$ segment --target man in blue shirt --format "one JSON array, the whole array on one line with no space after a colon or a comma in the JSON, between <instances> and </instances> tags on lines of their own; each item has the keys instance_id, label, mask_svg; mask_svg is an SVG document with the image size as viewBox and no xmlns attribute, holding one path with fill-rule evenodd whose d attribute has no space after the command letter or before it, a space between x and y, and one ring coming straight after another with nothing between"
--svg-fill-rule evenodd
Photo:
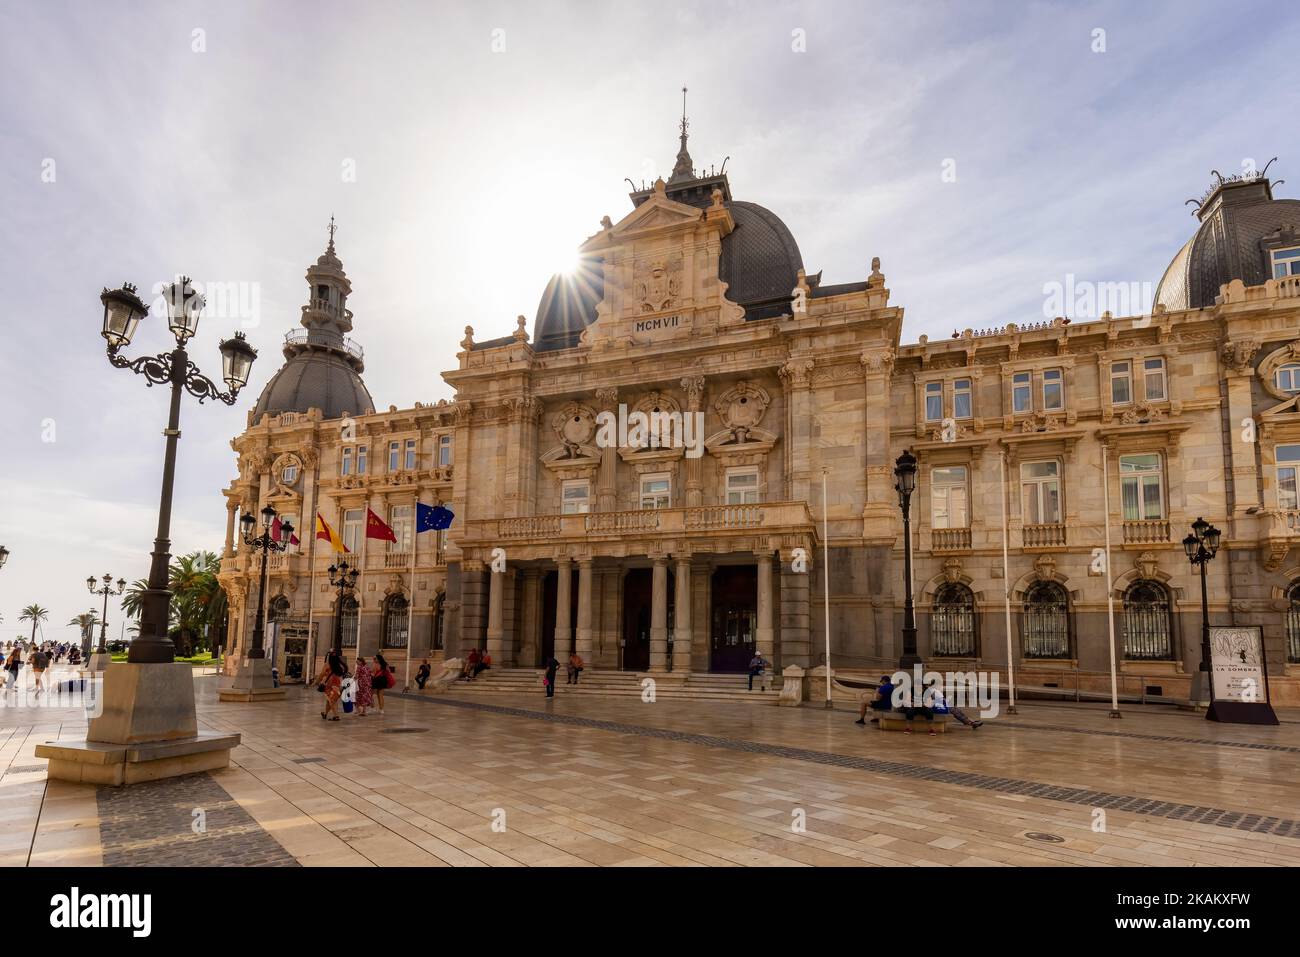
<instances>
[{"instance_id":1,"label":"man in blue shirt","mask_svg":"<svg viewBox=\"0 0 1300 957\"><path fill-rule=\"evenodd\" d=\"M867 722L865 716L868 709L881 712L888 712L893 710L892 696L895 689L890 676L884 675L880 680L876 695L870 699L864 697L860 709L859 719L855 723L864 726ZM870 723L877 723L879 718L873 717Z\"/></svg>"}]
</instances>

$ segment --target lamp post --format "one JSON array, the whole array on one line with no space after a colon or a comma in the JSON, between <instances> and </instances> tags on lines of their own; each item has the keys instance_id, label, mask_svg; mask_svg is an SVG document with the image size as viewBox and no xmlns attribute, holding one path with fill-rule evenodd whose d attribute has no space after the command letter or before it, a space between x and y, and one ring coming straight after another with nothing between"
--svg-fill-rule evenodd
<instances>
[{"instance_id":1,"label":"lamp post","mask_svg":"<svg viewBox=\"0 0 1300 957\"><path fill-rule=\"evenodd\" d=\"M259 584L259 597L251 648L245 657L256 659L265 658L263 620L267 579L268 557L271 552L284 552L289 546L294 529L291 523L286 521L281 524L280 533L281 541L272 532L272 525L276 518L276 510L268 504L261 511L262 535L253 537L256 521L253 515L245 512L240 520L243 540L245 544L261 552L261 560Z\"/></svg>"},{"instance_id":2,"label":"lamp post","mask_svg":"<svg viewBox=\"0 0 1300 957\"><path fill-rule=\"evenodd\" d=\"M1201 660L1193 703L1213 702L1213 676L1210 666L1211 652L1208 616L1207 566L1215 557L1220 545L1221 531L1199 516L1191 526L1192 532L1182 542L1185 552L1193 567L1199 566L1201 587L1201 598L1203 618L1202 625Z\"/></svg>"},{"instance_id":3,"label":"lamp post","mask_svg":"<svg viewBox=\"0 0 1300 957\"><path fill-rule=\"evenodd\" d=\"M112 365L145 376L148 386L171 384L169 422L165 431L166 445L158 522L147 588L141 601L141 625L139 637L131 643L127 661L133 664L173 662L175 647L168 634L169 602L170 523L182 392L188 392L202 402L211 397L231 406L246 383L256 354L240 332L219 344L223 362L223 378L230 391L224 393L191 362L185 346L196 333L204 301L185 276L167 287L168 325L177 345L171 352L131 360L119 354L119 350L129 345L141 320L149 313L130 282L117 290L104 290L100 297L104 309L102 334L107 342L107 356Z\"/></svg>"},{"instance_id":4,"label":"lamp post","mask_svg":"<svg viewBox=\"0 0 1300 957\"><path fill-rule=\"evenodd\" d=\"M102 578L103 585L99 586L95 576L87 577L86 584L91 595L103 596L103 611L101 617L101 627L99 644L92 658L91 665L91 671L102 670L110 661L106 645L106 628L107 602L110 595L122 595L127 584L124 579L118 579L115 590L111 574L107 573Z\"/></svg>"},{"instance_id":5,"label":"lamp post","mask_svg":"<svg viewBox=\"0 0 1300 957\"><path fill-rule=\"evenodd\" d=\"M336 607L333 651L337 654L342 655L342 613L347 592L355 588L359 572L357 568L351 568L345 559L338 566L330 565L328 569L329 581L330 586L338 588L338 597Z\"/></svg>"},{"instance_id":6,"label":"lamp post","mask_svg":"<svg viewBox=\"0 0 1300 957\"><path fill-rule=\"evenodd\" d=\"M900 669L910 671L916 666L921 664L921 659L917 653L916 632L913 597L910 523L910 500L916 484L917 459L909 450L905 450L896 461L894 472L896 479L895 488L899 495L899 502L903 520L904 542L904 572L905 598L903 630L903 652L899 661Z\"/></svg>"}]
</instances>

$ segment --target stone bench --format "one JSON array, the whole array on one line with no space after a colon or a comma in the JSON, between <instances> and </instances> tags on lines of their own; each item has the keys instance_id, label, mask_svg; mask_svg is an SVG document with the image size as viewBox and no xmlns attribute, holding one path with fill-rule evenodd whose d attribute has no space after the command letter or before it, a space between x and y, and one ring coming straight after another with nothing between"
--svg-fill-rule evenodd
<instances>
[{"instance_id":1,"label":"stone bench","mask_svg":"<svg viewBox=\"0 0 1300 957\"><path fill-rule=\"evenodd\" d=\"M875 712L880 730L885 731L904 731L909 723L905 714L899 710L889 712ZM911 722L915 731L924 728L927 732L932 728L937 733L945 733L947 726L953 721L951 714L934 714L933 720L918 714Z\"/></svg>"},{"instance_id":2,"label":"stone bench","mask_svg":"<svg viewBox=\"0 0 1300 957\"><path fill-rule=\"evenodd\" d=\"M229 765L230 750L240 745L241 735L205 732L192 736L170 740L124 744L93 742L82 740L57 740L38 744L35 749L35 757L49 759L48 778L89 784L118 786L185 774L224 768Z\"/></svg>"}]
</instances>

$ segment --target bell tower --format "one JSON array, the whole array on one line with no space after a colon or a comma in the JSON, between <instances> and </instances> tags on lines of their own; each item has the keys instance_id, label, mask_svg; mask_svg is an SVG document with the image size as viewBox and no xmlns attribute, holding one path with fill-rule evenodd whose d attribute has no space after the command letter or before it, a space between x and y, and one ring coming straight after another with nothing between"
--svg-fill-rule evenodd
<instances>
[{"instance_id":1,"label":"bell tower","mask_svg":"<svg viewBox=\"0 0 1300 957\"><path fill-rule=\"evenodd\" d=\"M347 308L347 299L351 292L351 286L335 247L336 224L332 215L328 229L329 239L326 250L308 270L305 277L310 288L307 303L302 307L300 323L307 331L306 336L301 333L287 337L284 351L286 359L310 349L323 349L340 354L359 374L364 368L361 349L345 337L352 331L353 312Z\"/></svg>"}]
</instances>

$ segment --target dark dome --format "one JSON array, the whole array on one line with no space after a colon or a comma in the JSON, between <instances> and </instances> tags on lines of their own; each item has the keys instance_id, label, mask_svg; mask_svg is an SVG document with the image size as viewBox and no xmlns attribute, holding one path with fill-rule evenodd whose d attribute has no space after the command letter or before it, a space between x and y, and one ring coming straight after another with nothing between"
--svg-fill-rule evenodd
<instances>
[{"instance_id":1,"label":"dark dome","mask_svg":"<svg viewBox=\"0 0 1300 957\"><path fill-rule=\"evenodd\" d=\"M1222 285L1238 279L1248 286L1261 284L1272 277L1269 249L1295 245L1300 227L1300 201L1291 199L1273 200L1270 183L1261 177L1249 180L1228 180L1218 183L1198 208L1199 228L1177 253L1157 286L1154 302L1170 311L1201 308L1213 305Z\"/></svg>"},{"instance_id":2,"label":"dark dome","mask_svg":"<svg viewBox=\"0 0 1300 957\"><path fill-rule=\"evenodd\" d=\"M725 297L745 308L747 319L767 318L789 312L791 294L797 282L797 272L804 267L801 254L792 234L780 218L762 206L748 202L734 201L728 204L735 223L735 229L723 239L719 267L720 279L729 285Z\"/></svg>"},{"instance_id":3,"label":"dark dome","mask_svg":"<svg viewBox=\"0 0 1300 957\"><path fill-rule=\"evenodd\" d=\"M578 344L581 332L596 319L596 308L604 296L603 258L598 257L583 257L572 273L554 275L548 283L539 303L533 330L533 346L536 351L546 351L571 347Z\"/></svg>"},{"instance_id":4,"label":"dark dome","mask_svg":"<svg viewBox=\"0 0 1300 957\"><path fill-rule=\"evenodd\" d=\"M325 419L339 418L345 414L360 415L374 410L373 401L366 387L352 365L338 354L321 350L303 351L289 359L264 388L254 409L254 423L265 413L304 412L311 408L321 409Z\"/></svg>"}]
</instances>

